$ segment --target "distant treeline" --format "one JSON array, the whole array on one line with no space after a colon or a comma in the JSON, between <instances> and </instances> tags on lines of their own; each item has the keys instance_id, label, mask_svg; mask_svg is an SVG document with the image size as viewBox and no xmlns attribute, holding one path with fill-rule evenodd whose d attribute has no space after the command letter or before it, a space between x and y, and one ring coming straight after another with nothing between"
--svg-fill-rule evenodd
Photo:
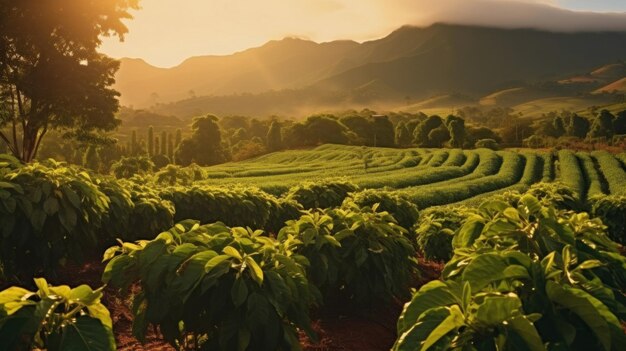
<instances>
[{"instance_id":1,"label":"distant treeline","mask_svg":"<svg viewBox=\"0 0 626 351\"><path fill-rule=\"evenodd\" d=\"M626 110L614 115L606 110L598 111L592 120L570 112L550 113L537 122L511 114L510 110L498 108L484 111L470 108L464 108L447 117L431 116L421 113L390 113L383 115L371 110L351 111L335 114L316 114L301 121L275 118L261 119L238 116L225 116L220 118L213 115L193 118L190 130L177 127L182 121L163 117L154 121L160 126L133 127L138 124L123 125L119 133L127 139L122 143L109 139L79 143L53 137L42 147L41 158L54 157L104 172L109 172L112 166L124 158L134 158L129 160L135 167L147 162L159 169L169 164L188 165L193 163L204 166L231 161L238 161L281 150L308 148L323 144L336 144L381 147L465 148L486 147L494 149L502 147L545 147L576 143L600 143L609 144L623 140L622 135L626 135ZM139 116L142 122L148 122L144 112L140 111L134 115ZM177 123L157 123L172 120Z\"/></svg>"}]
</instances>

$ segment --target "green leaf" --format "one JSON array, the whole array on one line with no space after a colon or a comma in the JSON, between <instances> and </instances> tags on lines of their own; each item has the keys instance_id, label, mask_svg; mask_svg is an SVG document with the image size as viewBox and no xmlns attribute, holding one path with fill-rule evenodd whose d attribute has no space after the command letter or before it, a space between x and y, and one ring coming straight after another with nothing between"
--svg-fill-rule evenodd
<instances>
[{"instance_id":1,"label":"green leaf","mask_svg":"<svg viewBox=\"0 0 626 351\"><path fill-rule=\"evenodd\" d=\"M516 333L525 342L527 346L530 351L545 351L546 349L540 336L535 326L525 316L519 316L514 318L507 321L509 329Z\"/></svg>"},{"instance_id":2,"label":"green leaf","mask_svg":"<svg viewBox=\"0 0 626 351\"><path fill-rule=\"evenodd\" d=\"M421 346L420 351L426 351L438 341L447 334L465 325L464 316L458 305L454 305L449 308L450 315L443 320L428 336Z\"/></svg>"},{"instance_id":3,"label":"green leaf","mask_svg":"<svg viewBox=\"0 0 626 351\"><path fill-rule=\"evenodd\" d=\"M468 218L459 231L454 237L452 242L453 248L464 248L473 245L474 241L479 237L483 230L485 225L482 217L477 216L473 216Z\"/></svg>"},{"instance_id":4,"label":"green leaf","mask_svg":"<svg viewBox=\"0 0 626 351\"><path fill-rule=\"evenodd\" d=\"M225 255L219 255L210 259L205 265L205 272L208 273L214 268L224 261L231 258L231 256Z\"/></svg>"},{"instance_id":5,"label":"green leaf","mask_svg":"<svg viewBox=\"0 0 626 351\"><path fill-rule=\"evenodd\" d=\"M491 283L497 281L504 279L504 272L508 266L505 260L497 254L487 253L478 256L469 263L463 272L462 277L463 281L469 281L472 287L472 291L479 291Z\"/></svg>"},{"instance_id":6,"label":"green leaf","mask_svg":"<svg viewBox=\"0 0 626 351\"><path fill-rule=\"evenodd\" d=\"M432 332L440 324L450 315L450 311L444 307L429 309L420 319L413 324L404 332L400 334L398 339L391 350L395 351L416 351L418 347Z\"/></svg>"},{"instance_id":7,"label":"green leaf","mask_svg":"<svg viewBox=\"0 0 626 351\"><path fill-rule=\"evenodd\" d=\"M415 324L423 313L433 308L444 307L458 302L458 300L453 294L448 286L443 282L435 280L426 284L415 294L410 302L405 305L402 313L399 318L397 327L399 335L405 332Z\"/></svg>"},{"instance_id":8,"label":"green leaf","mask_svg":"<svg viewBox=\"0 0 626 351\"><path fill-rule=\"evenodd\" d=\"M231 246L227 246L223 249L223 253L227 255L237 259L240 261L244 260L238 250Z\"/></svg>"},{"instance_id":9,"label":"green leaf","mask_svg":"<svg viewBox=\"0 0 626 351\"><path fill-rule=\"evenodd\" d=\"M242 276L238 278L236 278L231 288L231 297L234 305L237 307L241 306L246 300L248 296L248 289L245 281Z\"/></svg>"},{"instance_id":10,"label":"green leaf","mask_svg":"<svg viewBox=\"0 0 626 351\"><path fill-rule=\"evenodd\" d=\"M50 197L46 199L46 200L43 207L46 214L50 216L51 215L53 215L58 212L59 208L59 203L57 199L53 197Z\"/></svg>"},{"instance_id":11,"label":"green leaf","mask_svg":"<svg viewBox=\"0 0 626 351\"><path fill-rule=\"evenodd\" d=\"M53 338L53 346L49 348L52 351L78 350L85 351L113 351L116 349L115 342L112 331L104 326L100 320L85 316L78 316L74 323L69 323L62 330L62 335Z\"/></svg>"},{"instance_id":12,"label":"green leaf","mask_svg":"<svg viewBox=\"0 0 626 351\"><path fill-rule=\"evenodd\" d=\"M481 322L490 327L494 327L509 319L510 319L519 314L522 307L522 304L518 296L512 293L508 295L496 296L486 296L483 301L478 307L475 312L476 319Z\"/></svg>"},{"instance_id":13,"label":"green leaf","mask_svg":"<svg viewBox=\"0 0 626 351\"><path fill-rule=\"evenodd\" d=\"M262 285L264 277L262 269L260 267L252 257L246 255L245 260L245 261L250 270L252 277L258 284L260 286Z\"/></svg>"},{"instance_id":14,"label":"green leaf","mask_svg":"<svg viewBox=\"0 0 626 351\"><path fill-rule=\"evenodd\" d=\"M609 327L607 322L600 313L600 309L603 309L610 314L607 308L603 304L580 289L572 288L565 286L561 286L549 280L546 284L546 291L549 298L556 304L565 307L580 317L594 333L605 350L608 351L611 349L611 336ZM613 318L617 320L614 315Z\"/></svg>"}]
</instances>

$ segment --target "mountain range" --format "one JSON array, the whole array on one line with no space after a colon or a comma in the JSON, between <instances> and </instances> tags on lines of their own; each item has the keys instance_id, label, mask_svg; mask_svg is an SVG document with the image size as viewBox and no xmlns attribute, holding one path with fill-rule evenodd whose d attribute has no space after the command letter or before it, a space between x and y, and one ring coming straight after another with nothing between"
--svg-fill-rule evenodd
<instances>
[{"instance_id":1,"label":"mountain range","mask_svg":"<svg viewBox=\"0 0 626 351\"><path fill-rule=\"evenodd\" d=\"M625 86L626 32L588 32L562 33L531 29L509 29L447 24L436 24L425 28L405 26L380 39L366 42L340 41L321 43L294 38L268 42L263 46L224 56L202 56L189 58L175 68L157 68L140 59L122 59L114 87L121 92L122 105L138 108L153 106L158 110L183 117L199 113L238 114L282 114L297 113L305 108L338 106L347 107L393 105L418 102L449 94L479 101L499 92L514 89L534 90L546 82L552 82L553 95L600 92L606 85L621 89ZM607 78L596 72L597 79L593 79L593 72L607 65L616 65Z\"/></svg>"}]
</instances>

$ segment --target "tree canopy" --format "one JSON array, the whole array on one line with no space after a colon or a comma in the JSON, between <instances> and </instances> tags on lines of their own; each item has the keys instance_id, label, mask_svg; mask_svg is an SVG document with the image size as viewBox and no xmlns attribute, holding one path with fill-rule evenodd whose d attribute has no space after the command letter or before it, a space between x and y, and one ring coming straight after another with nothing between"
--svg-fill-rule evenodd
<instances>
[{"instance_id":1,"label":"tree canopy","mask_svg":"<svg viewBox=\"0 0 626 351\"><path fill-rule=\"evenodd\" d=\"M84 137L94 130L111 130L120 123L114 116L119 106L117 99L119 93L110 88L114 81L114 75L119 66L118 62L97 52L102 36L116 36L123 40L124 34L128 31L122 20L131 18L129 10L138 8L138 0L104 0L100 1L72 0L54 0L18 1L2 0L0 4L0 138L15 156L24 162L29 162L35 157L42 139L49 130L64 129L67 136Z\"/></svg>"}]
</instances>

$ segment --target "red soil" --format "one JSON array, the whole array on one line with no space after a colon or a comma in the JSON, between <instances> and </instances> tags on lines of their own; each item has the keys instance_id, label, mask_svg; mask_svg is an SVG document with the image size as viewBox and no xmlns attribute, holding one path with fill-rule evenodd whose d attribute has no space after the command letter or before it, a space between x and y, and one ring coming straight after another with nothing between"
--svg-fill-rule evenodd
<instances>
[{"instance_id":1,"label":"red soil","mask_svg":"<svg viewBox=\"0 0 626 351\"><path fill-rule=\"evenodd\" d=\"M313 312L313 327L319 338L319 343L312 343L303 333L300 338L304 350L316 351L345 350L389 350L396 339L396 321L402 309L403 303L398 301L388 306L381 305L358 309L345 307L340 303L333 303L323 308ZM103 300L104 305L110 310L113 322L118 351L138 351L142 350L157 351L173 351L174 349L161 339L157 331L151 329L144 344L140 343L132 334L132 314L129 307L131 302L129 297L125 297L113 289L106 287ZM51 284L65 284L70 283L73 287L84 283L96 288L101 285L100 278L105 265L97 261L92 261L81 266L73 265L66 267L58 278L49 280ZM421 275L413 285L417 287L428 281L438 278L442 267L441 264L429 262L419 259Z\"/></svg>"}]
</instances>

